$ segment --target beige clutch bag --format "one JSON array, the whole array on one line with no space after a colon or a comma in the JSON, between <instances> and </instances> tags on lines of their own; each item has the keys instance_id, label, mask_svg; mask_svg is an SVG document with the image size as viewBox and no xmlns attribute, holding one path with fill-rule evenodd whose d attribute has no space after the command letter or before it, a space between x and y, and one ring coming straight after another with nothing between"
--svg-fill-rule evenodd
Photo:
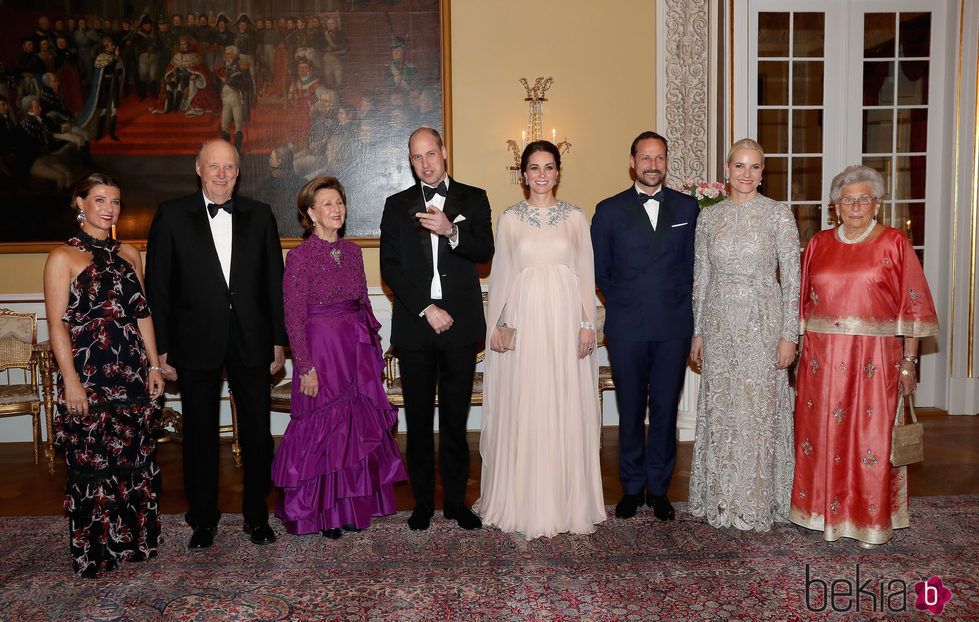
<instances>
[{"instance_id":1,"label":"beige clutch bag","mask_svg":"<svg viewBox=\"0 0 979 622\"><path fill-rule=\"evenodd\" d=\"M502 326L497 326L501 334L504 349L509 350L515 350L517 330L515 328L509 327L504 323Z\"/></svg>"}]
</instances>

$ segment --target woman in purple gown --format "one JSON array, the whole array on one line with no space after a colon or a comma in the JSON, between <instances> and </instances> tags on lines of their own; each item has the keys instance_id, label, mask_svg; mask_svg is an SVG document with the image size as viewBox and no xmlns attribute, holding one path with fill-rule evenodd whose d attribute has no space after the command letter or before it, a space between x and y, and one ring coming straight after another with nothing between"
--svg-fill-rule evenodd
<instances>
[{"instance_id":1,"label":"woman in purple gown","mask_svg":"<svg viewBox=\"0 0 979 622\"><path fill-rule=\"evenodd\" d=\"M283 287L286 325L293 354L292 417L283 437L272 468L273 481L282 490L276 512L291 534L321 533L335 540L345 531L358 531L369 526L371 518L396 512L392 484L407 478L392 431L398 412L388 401L381 379L383 360L377 323L369 301L360 246L339 237L345 218L345 190L336 177L322 176L309 181L299 192L297 203L299 221L309 237L287 255Z\"/></svg>"}]
</instances>

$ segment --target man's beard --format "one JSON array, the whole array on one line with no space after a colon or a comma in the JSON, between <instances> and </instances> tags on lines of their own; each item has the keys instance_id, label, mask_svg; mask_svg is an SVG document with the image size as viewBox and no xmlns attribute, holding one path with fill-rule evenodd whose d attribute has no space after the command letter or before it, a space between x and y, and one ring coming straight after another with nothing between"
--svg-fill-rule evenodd
<instances>
[{"instance_id":1,"label":"man's beard","mask_svg":"<svg viewBox=\"0 0 979 622\"><path fill-rule=\"evenodd\" d=\"M641 175L637 175L637 180L639 183L648 187L654 187L662 184L665 177L665 172L657 169L644 170ZM654 183L647 181L647 174L658 174L658 180Z\"/></svg>"}]
</instances>

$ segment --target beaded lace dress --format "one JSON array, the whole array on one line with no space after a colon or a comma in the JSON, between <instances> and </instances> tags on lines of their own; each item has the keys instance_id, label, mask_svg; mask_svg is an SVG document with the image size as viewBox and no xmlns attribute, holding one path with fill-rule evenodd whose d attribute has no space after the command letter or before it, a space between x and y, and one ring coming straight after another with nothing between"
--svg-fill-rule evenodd
<instances>
[{"instance_id":1,"label":"beaded lace dress","mask_svg":"<svg viewBox=\"0 0 979 622\"><path fill-rule=\"evenodd\" d=\"M780 338L797 343L800 270L798 229L790 207L761 195L740 204L729 200L704 208L698 220L695 247L694 302L695 334L703 337L704 347L690 483L689 508L694 516L706 516L711 526L763 531L771 529L773 522L787 522L793 469L793 401L786 370L775 369Z\"/></svg>"}]
</instances>

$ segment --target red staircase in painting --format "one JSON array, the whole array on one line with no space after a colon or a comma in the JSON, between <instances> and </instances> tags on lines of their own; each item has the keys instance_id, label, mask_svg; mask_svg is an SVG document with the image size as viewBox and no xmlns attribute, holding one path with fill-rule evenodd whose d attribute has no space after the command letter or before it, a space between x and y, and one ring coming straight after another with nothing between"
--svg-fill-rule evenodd
<instances>
[{"instance_id":1,"label":"red staircase in painting","mask_svg":"<svg viewBox=\"0 0 979 622\"><path fill-rule=\"evenodd\" d=\"M117 123L117 132L120 142L112 141L107 134L99 140L90 142L92 155L197 155L204 141L220 136L220 112L189 118L182 112L155 114L150 111L150 107L155 105L155 100L148 98L142 101L132 93L121 102ZM269 153L274 147L287 142L291 111L282 105L259 101L244 129L243 153Z\"/></svg>"}]
</instances>

